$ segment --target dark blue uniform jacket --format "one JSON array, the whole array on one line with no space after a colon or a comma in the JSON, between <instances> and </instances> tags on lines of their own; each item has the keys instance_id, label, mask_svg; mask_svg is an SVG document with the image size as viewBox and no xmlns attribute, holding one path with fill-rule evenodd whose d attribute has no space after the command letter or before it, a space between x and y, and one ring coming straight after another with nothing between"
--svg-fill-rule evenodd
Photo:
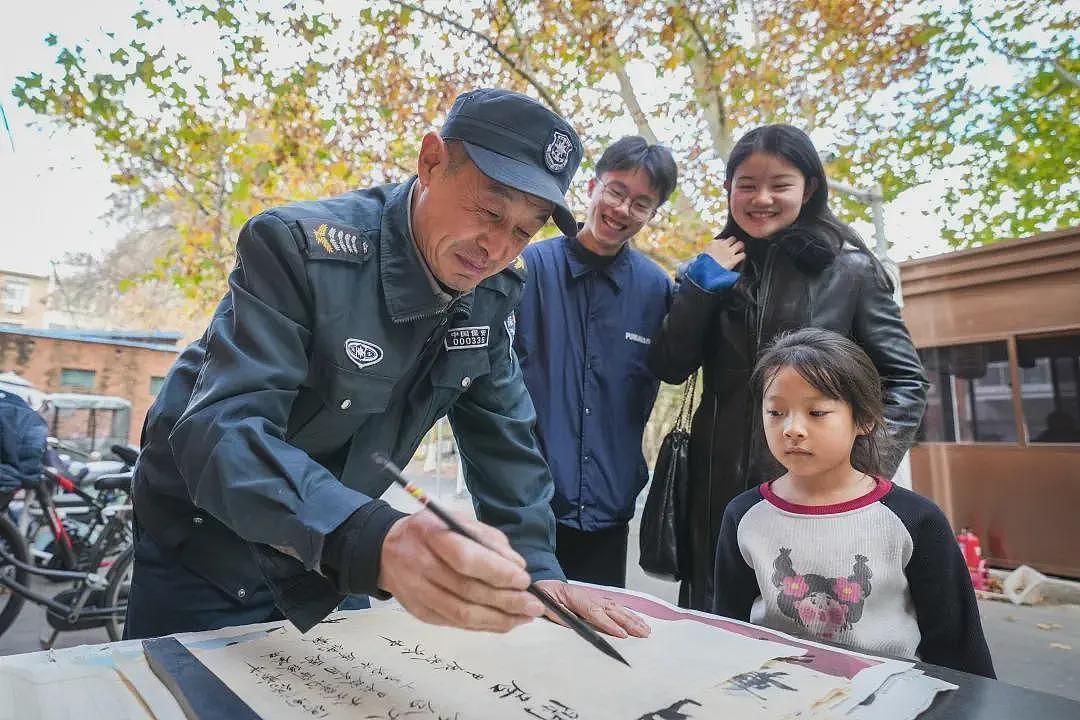
<instances>
[{"instance_id":1,"label":"dark blue uniform jacket","mask_svg":"<svg viewBox=\"0 0 1080 720\"><path fill-rule=\"evenodd\" d=\"M391 480L371 467L370 454L379 450L404 467L438 417L450 415L479 519L506 532L535 579L564 578L553 553L552 481L533 434L534 410L510 344L508 318L520 298L525 271L520 261L453 301L435 288L411 237L406 214L411 182L349 193L332 199L288 205L257 215L242 228L228 290L203 337L181 353L145 422L142 455L135 474L135 511L140 524L160 544L179 550L184 564L241 602L252 594L242 590L265 576L282 611L302 630L316 623L335 607L343 593L322 571L320 560L326 536L359 508L377 509ZM375 592L379 546L371 548L369 592Z\"/></svg>"},{"instance_id":2,"label":"dark blue uniform jacket","mask_svg":"<svg viewBox=\"0 0 1080 720\"><path fill-rule=\"evenodd\" d=\"M576 242L561 236L529 245L522 255L529 269L524 295L517 313L515 347L538 415L537 432L556 485L553 507L557 522L580 530L595 531L627 523L634 515L635 500L648 480L648 470L642 451L642 436L656 398L660 382L647 365L649 345L667 313L673 285L666 272L649 258L627 245L604 267L590 267Z\"/></svg>"}]
</instances>

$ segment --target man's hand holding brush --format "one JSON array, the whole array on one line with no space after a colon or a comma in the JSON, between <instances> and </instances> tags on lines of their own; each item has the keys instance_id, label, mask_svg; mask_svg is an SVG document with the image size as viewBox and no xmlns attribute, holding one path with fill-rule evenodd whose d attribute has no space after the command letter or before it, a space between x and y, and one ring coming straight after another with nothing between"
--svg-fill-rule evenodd
<instances>
[{"instance_id":1,"label":"man's hand holding brush","mask_svg":"<svg viewBox=\"0 0 1080 720\"><path fill-rule=\"evenodd\" d=\"M381 551L378 586L391 594L412 614L425 622L474 630L505 632L545 614L545 609L538 599L526 591L530 581L524 558L514 551L501 531L477 521L459 516L454 519L484 544L480 544L452 530L431 512L419 511L394 523L386 535ZM650 627L635 614L601 592L555 580L545 580L535 583L554 599L601 631L616 637L647 637ZM547 613L551 619L560 622L553 614Z\"/></svg>"}]
</instances>

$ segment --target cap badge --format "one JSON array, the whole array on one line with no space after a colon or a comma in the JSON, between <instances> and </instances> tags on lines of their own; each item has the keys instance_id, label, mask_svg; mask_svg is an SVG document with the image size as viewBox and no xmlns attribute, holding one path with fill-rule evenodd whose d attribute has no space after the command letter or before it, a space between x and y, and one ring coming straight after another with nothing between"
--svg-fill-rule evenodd
<instances>
[{"instance_id":1,"label":"cap badge","mask_svg":"<svg viewBox=\"0 0 1080 720\"><path fill-rule=\"evenodd\" d=\"M545 163L550 172L556 173L561 172L568 164L573 148L573 143L568 135L555 129L552 133L552 138L545 150L544 157Z\"/></svg>"}]
</instances>

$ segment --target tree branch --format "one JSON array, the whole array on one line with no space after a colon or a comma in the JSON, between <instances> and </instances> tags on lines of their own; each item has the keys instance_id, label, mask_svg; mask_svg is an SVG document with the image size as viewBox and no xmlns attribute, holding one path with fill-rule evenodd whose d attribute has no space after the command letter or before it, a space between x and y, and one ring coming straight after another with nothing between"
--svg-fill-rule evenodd
<instances>
[{"instance_id":1,"label":"tree branch","mask_svg":"<svg viewBox=\"0 0 1080 720\"><path fill-rule=\"evenodd\" d=\"M1080 77L1068 71L1057 58L1052 61L1053 68L1062 79L1076 87L1080 87Z\"/></svg>"},{"instance_id":2,"label":"tree branch","mask_svg":"<svg viewBox=\"0 0 1080 720\"><path fill-rule=\"evenodd\" d=\"M613 50L608 55L608 62L619 83L621 97L634 122L639 134L651 144L656 144L658 139L649 122L647 116L641 107L630 79L626 71L624 62L618 52ZM693 233L704 232L706 228L700 214L693 206L684 192L677 192L672 199L674 210ZM675 263L673 262L664 267L673 267Z\"/></svg>"},{"instance_id":3,"label":"tree branch","mask_svg":"<svg viewBox=\"0 0 1080 720\"><path fill-rule=\"evenodd\" d=\"M510 7L508 0L503 0L502 4L507 15L517 44L521 48L520 55L521 63L526 70L531 69L531 64L529 56L529 46L522 34L519 24L516 19L514 9Z\"/></svg>"},{"instance_id":4,"label":"tree branch","mask_svg":"<svg viewBox=\"0 0 1080 720\"><path fill-rule=\"evenodd\" d=\"M692 16L687 11L686 22L701 46L704 63L696 57L691 60L692 69L697 77L701 95L706 97L705 117L718 155L726 159L733 145L730 135L726 115L726 106L720 87L716 86L709 92L714 56L706 38ZM708 105L712 106L711 111Z\"/></svg>"},{"instance_id":5,"label":"tree branch","mask_svg":"<svg viewBox=\"0 0 1080 720\"><path fill-rule=\"evenodd\" d=\"M166 164L159 159L151 156L144 156L144 159L148 159L151 163L170 175L183 193L204 215L211 218L212 214L196 196L194 192L187 187L174 168Z\"/></svg>"},{"instance_id":6,"label":"tree branch","mask_svg":"<svg viewBox=\"0 0 1080 720\"><path fill-rule=\"evenodd\" d=\"M457 21L430 11L415 4L396 0L390 0L393 4L416 12L438 23L448 25L453 28L459 33L479 40L498 56L509 69L518 75L534 88L550 109L560 114L559 106L538 80L504 51L489 37L478 31L468 27Z\"/></svg>"},{"instance_id":7,"label":"tree branch","mask_svg":"<svg viewBox=\"0 0 1080 720\"><path fill-rule=\"evenodd\" d=\"M616 54L612 52L611 57L612 70L615 75L620 87L620 94L627 109L631 116L640 135L646 138L650 144L657 144L657 138L649 123L646 115L641 107L631 82L626 71L624 61Z\"/></svg>"},{"instance_id":8,"label":"tree branch","mask_svg":"<svg viewBox=\"0 0 1080 720\"><path fill-rule=\"evenodd\" d=\"M1013 51L1000 41L992 37L989 33L985 31L973 17L969 17L969 22L982 37L988 41L991 49L1013 61L1040 64L1048 64L1053 68L1054 72L1067 82L1076 87L1080 87L1080 77L1068 70L1058 59L1054 59L1044 56L1024 56Z\"/></svg>"}]
</instances>

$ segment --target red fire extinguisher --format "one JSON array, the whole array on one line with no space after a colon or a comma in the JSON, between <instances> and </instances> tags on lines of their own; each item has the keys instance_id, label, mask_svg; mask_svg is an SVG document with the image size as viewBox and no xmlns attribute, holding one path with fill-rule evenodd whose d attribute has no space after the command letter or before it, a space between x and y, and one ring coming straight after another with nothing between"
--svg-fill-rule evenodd
<instances>
[{"instance_id":1,"label":"red fire extinguisher","mask_svg":"<svg viewBox=\"0 0 1080 720\"><path fill-rule=\"evenodd\" d=\"M973 586L977 590L988 590L988 574L985 561L982 556L981 545L978 537L969 527L960 529L957 539L966 563Z\"/></svg>"}]
</instances>

